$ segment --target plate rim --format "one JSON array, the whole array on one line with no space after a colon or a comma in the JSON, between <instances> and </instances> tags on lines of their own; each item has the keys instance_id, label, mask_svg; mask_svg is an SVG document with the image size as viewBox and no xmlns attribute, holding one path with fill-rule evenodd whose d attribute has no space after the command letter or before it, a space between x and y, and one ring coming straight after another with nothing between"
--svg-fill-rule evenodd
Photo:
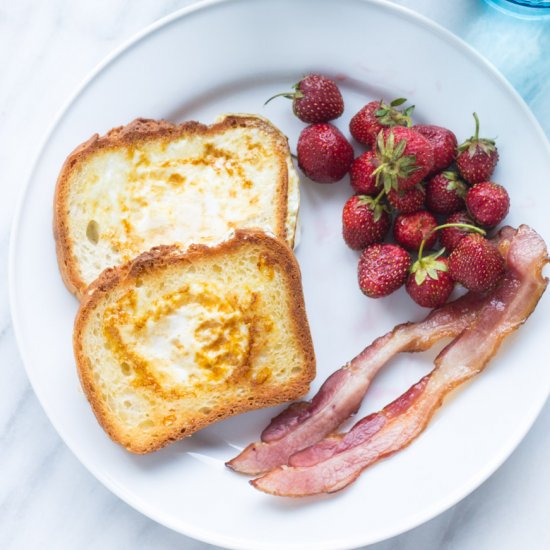
<instances>
[{"instance_id":1,"label":"plate rim","mask_svg":"<svg viewBox=\"0 0 550 550\"><path fill-rule=\"evenodd\" d=\"M148 506L144 501L137 499L114 479L94 466L74 448L70 437L51 417L31 374L30 361L23 346L23 331L19 320L16 296L16 279L15 275L16 249L24 203L49 140L72 105L94 79L121 55L148 36L177 20L199 11L207 10L221 4L230 4L244 0L200 0L192 4L176 10L145 26L113 49L87 73L54 116L38 147L26 179L18 194L10 229L8 264L8 294L10 314L17 348L31 387L46 416L63 442L80 463L107 489L138 512L169 529L199 541L237 550L279 550L282 545L265 541L260 544L244 539L223 535L195 526L184 520L174 521ZM546 398L531 409L524 422L510 436L500 452L471 478L469 482L419 513L411 516L391 532L381 533L369 538L342 539L316 543L285 544L286 550L304 550L308 548L319 550L348 550L380 542L397 536L423 524L449 509L474 491L492 475L512 454L530 430L548 400L550 392L549 386ZM388 0L347 0L355 2L373 5L406 18L420 27L432 32L458 49L466 53L470 59L483 67L515 101L532 126L550 159L550 141L533 113L521 95L495 66L471 45L440 24L410 8L395 4Z\"/></svg>"}]
</instances>

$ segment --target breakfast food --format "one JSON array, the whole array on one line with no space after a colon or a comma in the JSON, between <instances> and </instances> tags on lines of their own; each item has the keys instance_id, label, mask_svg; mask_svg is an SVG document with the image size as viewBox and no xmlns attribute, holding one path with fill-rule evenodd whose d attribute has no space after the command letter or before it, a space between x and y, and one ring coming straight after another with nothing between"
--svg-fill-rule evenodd
<instances>
[{"instance_id":1,"label":"breakfast food","mask_svg":"<svg viewBox=\"0 0 550 550\"><path fill-rule=\"evenodd\" d=\"M446 252L451 253L463 237L475 230L472 229L475 223L466 210L462 210L449 216L444 223L445 227L440 230L439 235L441 245L445 248Z\"/></svg>"},{"instance_id":2,"label":"breakfast food","mask_svg":"<svg viewBox=\"0 0 550 550\"><path fill-rule=\"evenodd\" d=\"M266 101L266 104L276 97L284 97L292 100L292 106L294 114L302 121L308 123L318 123L327 122L336 118L342 115L344 108L344 102L340 91L336 83L331 79L325 76L316 74L308 74L293 86L294 91L277 94Z\"/></svg>"},{"instance_id":3,"label":"breakfast food","mask_svg":"<svg viewBox=\"0 0 550 550\"><path fill-rule=\"evenodd\" d=\"M411 115L414 109L414 105L401 110L397 108L403 105L407 100L404 98L397 98L388 104L383 101L373 101L368 103L357 113L350 120L349 127L351 135L361 144L374 148L376 143L377 137L381 130L387 127L400 126L411 126Z\"/></svg>"},{"instance_id":4,"label":"breakfast food","mask_svg":"<svg viewBox=\"0 0 550 550\"><path fill-rule=\"evenodd\" d=\"M357 157L353 162L350 169L350 182L352 187L357 194L364 195L378 195L379 191L375 174L377 167L377 162L376 157L373 151L370 150Z\"/></svg>"},{"instance_id":5,"label":"breakfast food","mask_svg":"<svg viewBox=\"0 0 550 550\"><path fill-rule=\"evenodd\" d=\"M298 266L290 249L283 243L260 232L238 230L232 239L211 247L196 245L183 252L176 247L159 247L120 267L106 270L93 285L83 301L75 323L74 348L80 378L87 397L99 422L112 439L133 453L146 453L189 435L207 425L232 415L298 398L306 392L315 372L314 354L305 311Z\"/></svg>"},{"instance_id":6,"label":"breakfast food","mask_svg":"<svg viewBox=\"0 0 550 550\"><path fill-rule=\"evenodd\" d=\"M457 139L454 133L449 129L434 125L416 125L412 128L429 140L433 147L434 153L434 161L432 169L428 175L433 175L449 167L456 157Z\"/></svg>"},{"instance_id":7,"label":"breakfast food","mask_svg":"<svg viewBox=\"0 0 550 550\"><path fill-rule=\"evenodd\" d=\"M280 466L252 482L255 488L274 495L301 496L338 491L353 482L365 468L404 448L423 432L433 415L451 391L483 371L506 337L524 323L535 308L547 285L547 281L542 275L542 268L548 260L545 242L530 228L522 226L516 231L506 227L501 234L501 250L506 256L508 271L499 286L483 300L475 318L436 358L434 369L400 397L381 410L362 419L347 433L330 436L290 457L289 466Z\"/></svg>"},{"instance_id":8,"label":"breakfast food","mask_svg":"<svg viewBox=\"0 0 550 550\"><path fill-rule=\"evenodd\" d=\"M426 193L424 189L420 184L406 191L391 189L387 195L387 200L391 207L397 211L403 213L409 213L414 212L423 208L425 203Z\"/></svg>"},{"instance_id":9,"label":"breakfast food","mask_svg":"<svg viewBox=\"0 0 550 550\"><path fill-rule=\"evenodd\" d=\"M433 214L425 210L418 210L411 213L402 213L397 216L394 221L394 237L396 242L407 250L418 251L423 240L425 240L425 248L432 248L435 244L437 240L437 235L434 230L437 226L437 221Z\"/></svg>"},{"instance_id":10,"label":"breakfast food","mask_svg":"<svg viewBox=\"0 0 550 550\"><path fill-rule=\"evenodd\" d=\"M425 257L420 257L412 266L405 284L406 291L415 303L423 307L433 308L442 306L447 301L455 286L455 281L450 275L448 269L448 259L441 256L441 251Z\"/></svg>"},{"instance_id":11,"label":"breakfast food","mask_svg":"<svg viewBox=\"0 0 550 550\"><path fill-rule=\"evenodd\" d=\"M431 312L423 321L398 325L391 332L377 339L352 360L328 378L311 401L294 403L272 420L269 426L262 432L260 441L251 444L228 463L229 467L239 472L254 475L265 473L278 466L291 463L292 457L299 451L312 445L334 431L358 409L371 382L380 369L397 354L403 352L417 352L426 350L443 338L457 336L474 321L482 305L486 302L487 298L477 294L470 293Z\"/></svg>"},{"instance_id":12,"label":"breakfast food","mask_svg":"<svg viewBox=\"0 0 550 550\"><path fill-rule=\"evenodd\" d=\"M479 138L479 120L477 114L474 112L475 126L475 134L458 147L458 154L456 158L456 162L458 170L461 175L469 184L473 184L490 180L497 163L499 156L494 140L483 138Z\"/></svg>"},{"instance_id":13,"label":"breakfast food","mask_svg":"<svg viewBox=\"0 0 550 550\"><path fill-rule=\"evenodd\" d=\"M461 180L456 172L452 171L444 171L435 175L426 182L426 206L433 213L438 214L449 215L465 208L464 200L467 190L466 184Z\"/></svg>"},{"instance_id":14,"label":"breakfast food","mask_svg":"<svg viewBox=\"0 0 550 550\"><path fill-rule=\"evenodd\" d=\"M353 149L341 132L334 126L328 123L318 123L306 127L301 133L297 145L298 164L306 176L317 183L333 183L341 180L348 171L353 160Z\"/></svg>"},{"instance_id":15,"label":"breakfast food","mask_svg":"<svg viewBox=\"0 0 550 550\"><path fill-rule=\"evenodd\" d=\"M504 187L498 184L491 182L482 182L476 184L467 192L465 201L468 211L475 222L482 226L491 228L497 226L506 216L509 210L510 202L508 194Z\"/></svg>"},{"instance_id":16,"label":"breakfast food","mask_svg":"<svg viewBox=\"0 0 550 550\"><path fill-rule=\"evenodd\" d=\"M405 191L420 183L425 176L432 170L434 163L434 152L433 147L429 140L412 129L399 126L387 128L379 134L376 144L376 155L378 162L376 176L386 193L392 189Z\"/></svg>"},{"instance_id":17,"label":"breakfast food","mask_svg":"<svg viewBox=\"0 0 550 550\"><path fill-rule=\"evenodd\" d=\"M345 204L342 217L343 233L343 237L347 245L354 250L361 250L370 245L377 242L382 241L390 229L391 223L390 217L383 204L378 200L366 195L354 195Z\"/></svg>"},{"instance_id":18,"label":"breakfast food","mask_svg":"<svg viewBox=\"0 0 550 550\"><path fill-rule=\"evenodd\" d=\"M380 298L388 295L404 284L411 264L411 260L409 255L403 248L398 245L392 244L381 244L377 243L367 247L362 253L359 259L358 268L358 280L361 291L367 296L373 298Z\"/></svg>"},{"instance_id":19,"label":"breakfast food","mask_svg":"<svg viewBox=\"0 0 550 550\"><path fill-rule=\"evenodd\" d=\"M237 228L258 228L271 233L293 245L299 199L298 178L291 161L286 137L267 120L253 115L228 115L209 127L193 121L175 125L169 122L138 119L126 126L114 129L101 137L96 135L80 146L68 157L58 178L54 209L54 228L59 266L67 287L81 299L87 288L105 268L121 264L158 245L216 244Z\"/></svg>"},{"instance_id":20,"label":"breakfast food","mask_svg":"<svg viewBox=\"0 0 550 550\"><path fill-rule=\"evenodd\" d=\"M462 238L449 257L449 273L454 280L460 283L469 290L479 292L485 292L494 287L504 274L505 270L504 260L494 244L479 234L471 234Z\"/></svg>"}]
</instances>

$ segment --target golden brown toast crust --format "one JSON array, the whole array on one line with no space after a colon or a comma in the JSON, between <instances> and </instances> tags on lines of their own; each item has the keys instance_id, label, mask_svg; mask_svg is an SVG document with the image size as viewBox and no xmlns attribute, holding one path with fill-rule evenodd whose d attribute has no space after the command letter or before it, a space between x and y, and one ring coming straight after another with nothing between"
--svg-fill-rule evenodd
<instances>
[{"instance_id":1,"label":"golden brown toast crust","mask_svg":"<svg viewBox=\"0 0 550 550\"><path fill-rule=\"evenodd\" d=\"M181 439L210 424L231 416L297 399L306 394L315 375L315 356L305 309L299 266L292 252L285 243L254 230L239 230L232 239L211 247L203 245L193 245L183 254L177 247L171 246L156 247L123 266L108 269L91 285L82 302L75 321L73 342L78 372L84 391L98 421L111 438L131 452L141 454L157 450L174 441ZM142 440L128 440L111 417L94 381L93 370L82 348L82 339L86 329L86 323L100 301L111 291L121 285L132 286L137 279L152 271L157 271L163 267L200 261L204 258L223 256L236 250L246 242L261 245L276 261L288 277L290 312L288 330L297 338L297 348L301 350L305 359L305 365L300 374L282 387L269 387L255 386L252 393L245 393L242 397L232 396L231 403L224 407L216 409L189 424L159 427L160 434L153 440L148 436Z\"/></svg>"},{"instance_id":2,"label":"golden brown toast crust","mask_svg":"<svg viewBox=\"0 0 550 550\"><path fill-rule=\"evenodd\" d=\"M163 141L168 142L186 135L214 135L234 127L254 127L259 128L273 136L275 144L275 150L281 161L281 167L283 167L289 154L288 142L281 132L267 121L259 117L242 115L228 115L222 120L211 125L206 125L193 121L175 124L165 120L136 119L127 125L115 128L103 136L96 134L76 148L67 158L58 177L54 198L54 209L53 228L59 267L64 282L69 291L81 299L87 286L78 273L77 262L73 255L68 229L68 216L67 201L70 181L73 171L90 156L101 150L127 147L149 141ZM288 237L285 222L287 217L288 171L282 168L280 175L280 191L277 202L274 206L276 210L277 224L275 231L276 235L286 241ZM168 245L173 243L162 243Z\"/></svg>"}]
</instances>

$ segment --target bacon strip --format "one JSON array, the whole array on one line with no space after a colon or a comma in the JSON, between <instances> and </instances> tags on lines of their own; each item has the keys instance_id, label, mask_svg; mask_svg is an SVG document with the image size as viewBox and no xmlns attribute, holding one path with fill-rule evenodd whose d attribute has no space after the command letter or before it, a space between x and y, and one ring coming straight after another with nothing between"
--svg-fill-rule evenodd
<instances>
[{"instance_id":1,"label":"bacon strip","mask_svg":"<svg viewBox=\"0 0 550 550\"><path fill-rule=\"evenodd\" d=\"M267 472L280 465L287 464L291 455L310 446L338 428L343 422L357 411L372 380L379 370L397 353L424 351L444 337L455 337L471 324L487 298L470 293L431 312L422 322L400 324L389 333L377 339L350 362L329 377L311 401L293 404L274 419L261 435L261 441L253 443L247 447L236 457L226 464L237 472L255 475Z\"/></svg>"},{"instance_id":2,"label":"bacon strip","mask_svg":"<svg viewBox=\"0 0 550 550\"><path fill-rule=\"evenodd\" d=\"M354 481L365 468L407 446L423 431L447 394L453 389L483 370L507 336L525 322L535 308L547 285L547 281L542 275L542 268L548 260L545 242L529 227L521 226L509 244L507 257L508 271L498 288L490 295L477 316L477 320L441 352L436 360L434 370L387 407L357 423L347 434L329 438L292 457L292 466L282 466L251 482L256 488L271 494L285 496L301 496L338 491Z\"/></svg>"}]
</instances>

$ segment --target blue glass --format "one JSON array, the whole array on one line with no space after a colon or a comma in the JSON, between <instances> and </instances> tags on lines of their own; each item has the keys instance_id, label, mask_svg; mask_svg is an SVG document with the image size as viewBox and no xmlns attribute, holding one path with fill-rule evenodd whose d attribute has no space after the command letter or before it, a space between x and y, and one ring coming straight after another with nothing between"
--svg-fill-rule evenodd
<instances>
[{"instance_id":1,"label":"blue glass","mask_svg":"<svg viewBox=\"0 0 550 550\"><path fill-rule=\"evenodd\" d=\"M502 12L510 14L520 18L529 19L537 19L550 18L550 1L546 0L484 0L489 4Z\"/></svg>"}]
</instances>

